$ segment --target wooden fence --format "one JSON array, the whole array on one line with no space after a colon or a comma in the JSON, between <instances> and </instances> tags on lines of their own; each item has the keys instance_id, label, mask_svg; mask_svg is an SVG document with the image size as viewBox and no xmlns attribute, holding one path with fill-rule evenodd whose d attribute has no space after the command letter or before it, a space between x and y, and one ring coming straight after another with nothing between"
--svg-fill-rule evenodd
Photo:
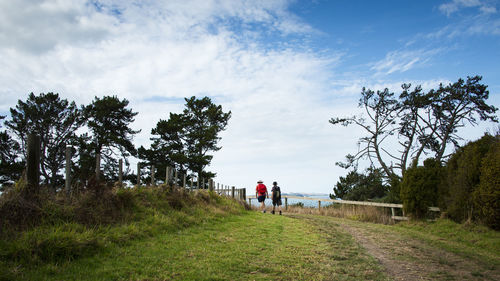
<instances>
[{"instance_id":1,"label":"wooden fence","mask_svg":"<svg viewBox=\"0 0 500 281\"><path fill-rule=\"evenodd\" d=\"M405 216L404 210L402 204L386 203L371 202L361 201L355 201L343 200L320 198L314 198L295 196L283 195L281 199L284 199L285 206L285 210L289 209L288 208L288 199L311 200L318 202L318 208L321 209L321 202L329 202L343 204L358 205L380 207L391 208L391 214L392 214L391 218L394 220L408 220L409 218ZM437 207L429 207L429 211L440 212L440 209ZM403 216L396 216L396 209L401 209ZM256 199L255 196L248 196L249 205L253 204L251 202L252 199Z\"/></svg>"},{"instance_id":2,"label":"wooden fence","mask_svg":"<svg viewBox=\"0 0 500 281\"><path fill-rule=\"evenodd\" d=\"M208 189L216 192L220 195L222 195L237 199L246 201L246 188L236 188L233 186L224 185L219 183L214 183L213 179L207 179L191 174L189 176L187 170L183 173L171 167L166 167L164 181L165 184L169 184L191 190ZM29 188L33 189L31 193L38 193L38 188L40 173L40 138L34 134L30 134L28 138L27 156L27 168L26 177ZM64 189L68 197L71 193L71 161L72 157L71 152L71 146L66 146L65 155L66 159L65 172L65 184ZM96 180L99 181L101 177L101 158L99 154L96 155L95 176ZM150 175L150 181L146 185L156 186L157 178L155 166L151 164ZM123 160L119 159L118 166L118 181L119 185L123 185ZM139 162L137 165L137 186L141 185L141 166Z\"/></svg>"}]
</instances>

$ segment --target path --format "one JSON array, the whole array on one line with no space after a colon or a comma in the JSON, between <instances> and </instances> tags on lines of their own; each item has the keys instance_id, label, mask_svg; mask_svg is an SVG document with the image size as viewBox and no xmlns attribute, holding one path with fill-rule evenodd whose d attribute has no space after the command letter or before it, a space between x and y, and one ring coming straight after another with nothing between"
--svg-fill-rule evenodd
<instances>
[{"instance_id":1,"label":"path","mask_svg":"<svg viewBox=\"0 0 500 281\"><path fill-rule=\"evenodd\" d=\"M396 231L389 226L371 224L328 217L293 215L291 217L307 221L324 232L343 231L349 233L371 256L375 257L384 268L388 276L396 280L500 280L500 271L473 258L452 253L442 248L430 245L424 241L409 236Z\"/></svg>"}]
</instances>

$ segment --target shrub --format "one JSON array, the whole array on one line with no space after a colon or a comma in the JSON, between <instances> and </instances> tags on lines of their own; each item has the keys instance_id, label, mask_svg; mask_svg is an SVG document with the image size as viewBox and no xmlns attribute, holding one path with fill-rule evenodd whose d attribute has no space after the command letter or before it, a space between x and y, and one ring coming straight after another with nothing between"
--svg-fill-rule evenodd
<instances>
[{"instance_id":1,"label":"shrub","mask_svg":"<svg viewBox=\"0 0 500 281\"><path fill-rule=\"evenodd\" d=\"M440 203L440 207L446 210L450 218L457 222L462 222L466 220L478 220L481 216L481 212L479 206L481 206L481 201L487 197L481 196L472 196L479 187L481 180L488 180L481 177L481 173L482 169L489 169L486 167L482 168L482 161L494 145L499 142L499 138L487 134L480 139L469 143L455 152L450 158L446 165L445 180L440 189L440 194L443 199ZM484 186L483 190L489 190L489 186ZM481 200L475 203L475 199Z\"/></svg>"},{"instance_id":2,"label":"shrub","mask_svg":"<svg viewBox=\"0 0 500 281\"><path fill-rule=\"evenodd\" d=\"M473 195L474 205L479 213L479 220L483 221L488 226L499 231L500 227L500 142L496 141L495 145L490 149L481 162L480 175L480 182L478 186L474 191Z\"/></svg>"},{"instance_id":3,"label":"shrub","mask_svg":"<svg viewBox=\"0 0 500 281\"><path fill-rule=\"evenodd\" d=\"M424 167L420 166L408 169L405 174L401 183L401 199L403 203L403 207L406 213L415 218L422 218L428 213L428 207L433 206L437 203L438 186L440 185L442 168L439 162L431 158L424 161Z\"/></svg>"}]
</instances>

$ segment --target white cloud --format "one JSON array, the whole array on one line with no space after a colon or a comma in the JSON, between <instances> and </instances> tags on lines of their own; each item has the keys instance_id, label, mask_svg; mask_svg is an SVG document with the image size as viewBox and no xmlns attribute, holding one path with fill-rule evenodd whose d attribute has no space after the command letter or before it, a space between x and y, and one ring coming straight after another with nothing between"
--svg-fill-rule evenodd
<instances>
[{"instance_id":1,"label":"white cloud","mask_svg":"<svg viewBox=\"0 0 500 281\"><path fill-rule=\"evenodd\" d=\"M0 90L1 111L5 112L32 91L36 93L54 91L80 104L87 104L96 96L116 94L121 98L129 98L131 108L139 112L132 127L143 130L135 139L135 144L148 146L151 129L159 119L167 119L170 112L180 112L183 106L180 97L209 95L225 109L233 112L227 131L223 132L222 150L215 154L212 169L219 174L219 180L227 184L242 186L254 182L257 177L275 177L292 189L298 190L308 183L314 183L315 190L330 191L322 174L329 174L336 159L331 137L337 134L328 123L332 109L320 102L329 88L324 86L331 77L329 71L343 56L339 53L318 55L301 47L297 49L289 47L285 44L270 48L261 41L261 33L271 32L279 38L285 38L290 35L301 36L316 32L287 11L288 1L193 1L143 2L139 5L126 2L102 1L93 5L83 2L36 2L25 15L39 14L38 19L27 21L8 16L3 19L2 36L11 37L12 41L0 45L0 83L5 86ZM26 46L39 35L47 38L45 45ZM243 178L232 172L235 168L250 167ZM12 13L28 3L22 3L8 11ZM255 32L251 25L259 25L263 32ZM99 19L89 28L89 19Z\"/></svg>"},{"instance_id":2,"label":"white cloud","mask_svg":"<svg viewBox=\"0 0 500 281\"><path fill-rule=\"evenodd\" d=\"M100 13L93 12L92 9L85 5L84 1L77 0L67 1L40 1L20 0L18 1L0 1L0 47L26 51L31 53L38 54L48 51L61 44L66 44L70 45L91 43L97 41L102 40L107 37L116 21L113 17L110 17Z\"/></svg>"},{"instance_id":3,"label":"white cloud","mask_svg":"<svg viewBox=\"0 0 500 281\"><path fill-rule=\"evenodd\" d=\"M288 11L289 1L282 0L272 1L193 0L187 1L106 1L92 2L76 1L15 1L10 4L0 1L0 113L4 114L20 99L25 99L29 92L59 92L63 97L86 105L96 96L114 94L130 100L130 107L139 112L133 127L143 131L135 138L135 144L148 146L151 129L159 119L167 119L170 112L181 112L183 107L182 97L207 95L234 114L222 136L222 151L216 152L211 169L219 174L217 180L226 184L252 188L256 179L262 178L268 182L278 180L285 190L330 192L339 175L346 173L334 165L348 153L356 150L356 141L362 132L352 128L334 127L327 122L332 117L350 115L356 112L357 97L363 85L378 90L389 86L397 92L401 83L379 78L378 83L360 73L346 73L337 68L345 57L344 53L330 50L319 53L289 42L288 38L305 38L318 32ZM371 65L372 69L380 73L398 73L427 64L441 49L389 52L385 58ZM262 36L275 38L275 42L265 42Z\"/></svg>"},{"instance_id":4,"label":"white cloud","mask_svg":"<svg viewBox=\"0 0 500 281\"><path fill-rule=\"evenodd\" d=\"M472 0L453 0L453 1L446 3L442 4L438 7L440 11L448 16L449 16L455 13L464 8L471 8L478 7L482 14L492 14L497 12L496 7L492 6L488 3L486 1Z\"/></svg>"},{"instance_id":5,"label":"white cloud","mask_svg":"<svg viewBox=\"0 0 500 281\"><path fill-rule=\"evenodd\" d=\"M400 50L392 51L386 54L385 58L377 62L373 63L371 69L377 72L377 75L383 74L385 75L397 72L405 72L416 67L419 67L429 62L432 57L443 51L443 49L421 49L417 50Z\"/></svg>"}]
</instances>

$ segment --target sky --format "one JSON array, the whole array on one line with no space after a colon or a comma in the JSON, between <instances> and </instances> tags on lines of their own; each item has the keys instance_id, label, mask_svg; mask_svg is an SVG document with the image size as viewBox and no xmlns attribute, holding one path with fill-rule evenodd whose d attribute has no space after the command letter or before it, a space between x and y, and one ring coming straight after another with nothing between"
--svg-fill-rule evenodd
<instances>
[{"instance_id":1,"label":"sky","mask_svg":"<svg viewBox=\"0 0 500 281\"><path fill-rule=\"evenodd\" d=\"M363 86L377 91L387 88L398 94L402 82L421 86L427 90L468 76L481 75L490 92L488 103L500 108L500 6L497 0L394 1L250 0L112 1L56 0L0 0L0 115L9 115L9 108L14 107L19 99L26 100L29 93L58 92L61 97L80 104L89 104L95 96L114 95L129 100L131 108L139 113L131 127L142 130L134 139L135 146L149 146L152 129L160 119L168 119L170 112L179 113L183 110L186 96L208 97L233 114L226 129L220 134L222 150L216 152L209 170L217 173L216 183L253 189L258 179L267 184L277 181L283 192L332 193L333 186L347 171L334 165L348 154L357 152L357 140L364 135L358 128L333 126L328 121L334 117L344 117L362 113L357 104ZM496 132L497 124L484 123L474 128L466 128L460 132L466 142L481 137L485 131Z\"/></svg>"}]
</instances>

